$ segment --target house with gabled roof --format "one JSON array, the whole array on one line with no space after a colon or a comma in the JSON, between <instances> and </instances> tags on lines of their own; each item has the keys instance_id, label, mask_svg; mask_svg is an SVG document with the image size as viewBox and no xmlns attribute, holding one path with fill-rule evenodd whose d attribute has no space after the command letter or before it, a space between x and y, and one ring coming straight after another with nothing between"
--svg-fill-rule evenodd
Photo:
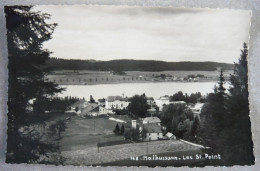
<instances>
[{"instance_id":1,"label":"house with gabled roof","mask_svg":"<svg viewBox=\"0 0 260 171\"><path fill-rule=\"evenodd\" d=\"M99 114L99 105L95 103L89 103L85 108L81 109L81 111L80 115L83 116L89 115L94 116L100 115Z\"/></svg>"},{"instance_id":2,"label":"house with gabled roof","mask_svg":"<svg viewBox=\"0 0 260 171\"><path fill-rule=\"evenodd\" d=\"M98 99L98 101L97 101L99 106L103 106L104 108L106 100L105 98L101 98L103 99Z\"/></svg>"},{"instance_id":3,"label":"house with gabled roof","mask_svg":"<svg viewBox=\"0 0 260 171\"><path fill-rule=\"evenodd\" d=\"M142 127L143 134L147 134L145 135L143 140L145 141L149 141L158 140L163 138L163 134L162 131L161 126L156 123L151 123L147 124L143 124L143 129Z\"/></svg>"}]
</instances>

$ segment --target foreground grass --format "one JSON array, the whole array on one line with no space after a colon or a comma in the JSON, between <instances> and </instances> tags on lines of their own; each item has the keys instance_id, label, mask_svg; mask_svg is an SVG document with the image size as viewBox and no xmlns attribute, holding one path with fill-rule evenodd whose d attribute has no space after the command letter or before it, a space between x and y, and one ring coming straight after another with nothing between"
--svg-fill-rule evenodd
<instances>
[{"instance_id":1,"label":"foreground grass","mask_svg":"<svg viewBox=\"0 0 260 171\"><path fill-rule=\"evenodd\" d=\"M200 150L192 150L190 151L184 151L170 152L154 154L138 156L138 160L134 160L130 158L107 163L103 163L99 165L102 166L144 166L155 167L159 166L164 167L171 166L178 167L183 166L196 167L194 166L201 167L207 165L209 162L206 158L196 159L196 155L200 155L205 154ZM156 157L169 157L178 158L176 161L175 159L169 160L155 160ZM188 159L186 158L190 158L191 155L193 159ZM151 160L147 159L150 157Z\"/></svg>"}]
</instances>

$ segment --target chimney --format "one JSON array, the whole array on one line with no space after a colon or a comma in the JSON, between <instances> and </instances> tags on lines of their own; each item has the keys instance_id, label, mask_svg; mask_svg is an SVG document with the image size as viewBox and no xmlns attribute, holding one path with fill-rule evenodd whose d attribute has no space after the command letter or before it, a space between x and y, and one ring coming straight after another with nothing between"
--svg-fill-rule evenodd
<instances>
[{"instance_id":1,"label":"chimney","mask_svg":"<svg viewBox=\"0 0 260 171\"><path fill-rule=\"evenodd\" d=\"M132 128L135 129L136 129L136 120L132 120Z\"/></svg>"}]
</instances>

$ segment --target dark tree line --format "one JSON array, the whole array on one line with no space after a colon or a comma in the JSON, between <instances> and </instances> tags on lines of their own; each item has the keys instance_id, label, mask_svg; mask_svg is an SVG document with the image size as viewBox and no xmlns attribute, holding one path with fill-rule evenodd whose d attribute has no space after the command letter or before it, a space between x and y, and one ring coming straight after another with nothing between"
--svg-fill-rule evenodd
<instances>
[{"instance_id":1,"label":"dark tree line","mask_svg":"<svg viewBox=\"0 0 260 171\"><path fill-rule=\"evenodd\" d=\"M42 101L38 100L37 103L33 104L33 108L35 113L39 113L40 112L44 113L44 111L57 112L64 112L69 106L78 101L83 99L81 99L77 97L66 96L65 98L56 97L48 99L43 99Z\"/></svg>"},{"instance_id":2,"label":"dark tree line","mask_svg":"<svg viewBox=\"0 0 260 171\"><path fill-rule=\"evenodd\" d=\"M52 58L47 61L46 67L55 70L64 70L62 69L71 70L94 70L113 71L117 74L124 75L124 71L157 71L184 70L189 71L187 70L194 71L215 71L218 67L222 67L225 70L229 70L233 69L234 65L230 64L211 62L166 62L162 61L142 60L118 60L104 61L82 60L72 60Z\"/></svg>"},{"instance_id":3,"label":"dark tree line","mask_svg":"<svg viewBox=\"0 0 260 171\"><path fill-rule=\"evenodd\" d=\"M213 148L213 151L221 154L222 159L220 164L227 165L250 165L254 163L253 148L250 119L249 115L248 86L247 71L248 73L247 64L248 49L245 43L242 51L241 49L241 55L238 63L235 64L234 72L230 77L230 87L226 90L223 85L225 81L223 76L223 72L221 71L218 84L215 88L215 92L208 95L207 102L204 106L201 114L202 118L202 122L200 132L199 130L199 135L201 143Z\"/></svg>"},{"instance_id":4,"label":"dark tree line","mask_svg":"<svg viewBox=\"0 0 260 171\"><path fill-rule=\"evenodd\" d=\"M36 103L39 101L46 100L56 93L60 92L64 89L58 87L57 85L51 82L44 82L44 76L49 72L45 69L41 69L50 55L50 52L46 49L42 48L43 43L51 39L51 36L57 24L49 24L45 21L50 18L50 15L39 12L32 11L32 6L6 6L5 9L8 49L8 58L9 62L8 67L9 71L8 102L8 125L7 156L6 161L20 163L25 162L32 162L38 159L40 155L44 155L49 151L55 150L50 144L46 144L37 139L32 139L29 137L22 137L18 129L35 121L43 122L40 119L43 113L30 113L27 109L30 99L35 99Z\"/></svg>"}]
</instances>

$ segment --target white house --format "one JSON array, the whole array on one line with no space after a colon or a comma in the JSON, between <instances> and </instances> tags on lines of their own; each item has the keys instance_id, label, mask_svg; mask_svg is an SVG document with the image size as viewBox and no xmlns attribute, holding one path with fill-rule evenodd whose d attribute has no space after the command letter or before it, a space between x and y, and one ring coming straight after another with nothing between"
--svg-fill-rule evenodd
<instances>
[{"instance_id":1,"label":"white house","mask_svg":"<svg viewBox=\"0 0 260 171\"><path fill-rule=\"evenodd\" d=\"M126 109L128 106L130 102L129 102L128 98L123 97L119 96L108 96L108 97L105 103L105 107L107 110L118 109Z\"/></svg>"},{"instance_id":2,"label":"white house","mask_svg":"<svg viewBox=\"0 0 260 171\"><path fill-rule=\"evenodd\" d=\"M146 135L144 139L142 140L147 141L151 141L158 140L163 138L163 134L161 128L161 126L155 123L151 123L147 124L143 124L143 130Z\"/></svg>"},{"instance_id":3,"label":"white house","mask_svg":"<svg viewBox=\"0 0 260 171\"><path fill-rule=\"evenodd\" d=\"M99 113L100 115L105 114L107 114L109 112L105 107L101 106L99 106Z\"/></svg>"},{"instance_id":4,"label":"white house","mask_svg":"<svg viewBox=\"0 0 260 171\"><path fill-rule=\"evenodd\" d=\"M161 98L155 100L156 105L159 107L159 111L163 111L162 110L164 106L164 105L175 104L186 106L186 102L184 101L171 101L170 103L170 99L169 96L164 96L160 97Z\"/></svg>"},{"instance_id":5,"label":"white house","mask_svg":"<svg viewBox=\"0 0 260 171\"><path fill-rule=\"evenodd\" d=\"M162 111L163 106L166 105L170 104L170 101L169 96L163 96L157 99L155 99L155 102L157 106L158 106L160 111Z\"/></svg>"}]
</instances>

